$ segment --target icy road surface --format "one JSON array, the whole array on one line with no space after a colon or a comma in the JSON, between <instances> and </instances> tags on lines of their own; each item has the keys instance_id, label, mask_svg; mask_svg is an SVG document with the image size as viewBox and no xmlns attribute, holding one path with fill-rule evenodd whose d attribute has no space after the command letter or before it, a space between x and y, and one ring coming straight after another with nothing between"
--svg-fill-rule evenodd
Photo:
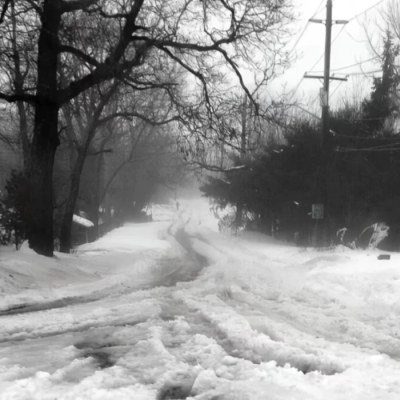
<instances>
[{"instance_id":1,"label":"icy road surface","mask_svg":"<svg viewBox=\"0 0 400 400\"><path fill-rule=\"evenodd\" d=\"M216 223L203 200L183 201L180 213L168 208L158 210L164 221L141 224L129 224L112 232L95 243L83 246L73 255L58 255L52 260L38 256L26 248L17 253L8 249L0 254L0 399L114 400L171 399L226 400L336 399L367 400L399 400L400 393L400 256L393 254L391 262L378 261L375 253L359 253L344 249L326 252L299 249L261 235L247 233L237 237L222 236L216 230Z\"/></svg>"}]
</instances>

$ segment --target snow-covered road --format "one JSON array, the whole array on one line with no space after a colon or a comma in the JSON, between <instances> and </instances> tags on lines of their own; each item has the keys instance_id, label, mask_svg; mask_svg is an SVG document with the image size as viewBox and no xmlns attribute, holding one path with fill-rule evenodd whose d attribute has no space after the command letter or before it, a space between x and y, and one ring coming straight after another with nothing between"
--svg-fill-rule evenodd
<instances>
[{"instance_id":1,"label":"snow-covered road","mask_svg":"<svg viewBox=\"0 0 400 400\"><path fill-rule=\"evenodd\" d=\"M359 253L344 249L326 252L300 249L254 233L243 234L239 237L222 236L216 230L216 223L204 201L181 201L182 209L179 213L172 210L163 214L165 221L142 224L128 224L94 243L82 246L77 254L69 256L58 254L54 261L36 255L26 248L18 253L0 254L0 293L2 297L0 323L0 399L59 399L141 400L183 398L202 400L250 400L307 399L396 400L400 397L400 257L394 254L389 262L378 261L375 253ZM20 307L13 315L5 310Z\"/></svg>"}]
</instances>

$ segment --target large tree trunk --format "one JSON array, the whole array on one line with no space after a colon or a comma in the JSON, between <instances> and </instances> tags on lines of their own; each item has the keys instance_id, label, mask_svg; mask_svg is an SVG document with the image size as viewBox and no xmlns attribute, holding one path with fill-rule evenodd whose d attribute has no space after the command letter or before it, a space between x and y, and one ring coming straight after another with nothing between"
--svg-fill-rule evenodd
<instances>
[{"instance_id":1,"label":"large tree trunk","mask_svg":"<svg viewBox=\"0 0 400 400\"><path fill-rule=\"evenodd\" d=\"M44 1L41 19L42 24L38 44L38 54L37 65L38 73L35 111L34 128L30 158L26 171L30 181L30 197L28 221L28 238L30 247L38 253L47 256L53 256L53 184L52 180L55 152L59 144L58 131L58 117L59 107L57 103L57 74L58 52L58 33L61 20L61 16L57 7L57 2Z\"/></svg>"},{"instance_id":2,"label":"large tree trunk","mask_svg":"<svg viewBox=\"0 0 400 400\"><path fill-rule=\"evenodd\" d=\"M30 247L38 253L47 256L53 256L53 183L52 178L55 153L58 145L57 127L58 125L58 107L54 105L41 104L36 106L35 121L35 131L34 140L31 147L31 154L27 174L29 178L29 185L30 197L29 201L28 230L27 234Z\"/></svg>"},{"instance_id":3,"label":"large tree trunk","mask_svg":"<svg viewBox=\"0 0 400 400\"><path fill-rule=\"evenodd\" d=\"M81 174L84 166L86 153L79 151L71 177L71 182L70 189L65 207L60 233L60 251L64 253L69 253L71 249L72 245L71 231L72 231L73 218L74 210L79 192Z\"/></svg>"}]
</instances>

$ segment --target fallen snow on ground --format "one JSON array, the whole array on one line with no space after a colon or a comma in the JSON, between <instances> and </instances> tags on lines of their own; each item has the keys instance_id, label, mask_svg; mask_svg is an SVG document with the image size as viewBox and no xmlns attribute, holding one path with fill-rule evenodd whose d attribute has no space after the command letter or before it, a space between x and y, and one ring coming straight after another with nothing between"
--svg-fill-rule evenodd
<instances>
[{"instance_id":1,"label":"fallen snow on ground","mask_svg":"<svg viewBox=\"0 0 400 400\"><path fill-rule=\"evenodd\" d=\"M224 236L217 232L217 222L204 199L180 201L180 206L153 207L153 222L127 225L111 232L96 242L83 246L73 255L56 254L54 259L43 258L25 247L19 252L2 248L0 255L0 311L23 305L41 304L46 310L0 316L0 399L56 399L60 400L85 399L153 399L184 398L202 400L252 400L305 399L398 400L400 396L400 255L392 254L391 261L378 261L376 252L361 252L340 248L330 251L297 248L256 233L242 233L238 236ZM203 269L192 249L206 258L209 265Z\"/></svg>"}]
</instances>

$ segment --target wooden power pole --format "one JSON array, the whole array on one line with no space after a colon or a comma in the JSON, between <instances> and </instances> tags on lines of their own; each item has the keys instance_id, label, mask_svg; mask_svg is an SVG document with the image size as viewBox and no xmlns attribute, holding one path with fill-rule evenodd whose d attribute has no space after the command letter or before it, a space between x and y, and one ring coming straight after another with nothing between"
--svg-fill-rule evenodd
<instances>
[{"instance_id":1,"label":"wooden power pole","mask_svg":"<svg viewBox=\"0 0 400 400\"><path fill-rule=\"evenodd\" d=\"M324 152L326 144L327 138L329 132L329 99L330 69L331 47L332 16L332 0L328 0L327 3L326 29L325 46L324 78L324 80L322 95L322 124L321 147Z\"/></svg>"},{"instance_id":2,"label":"wooden power pole","mask_svg":"<svg viewBox=\"0 0 400 400\"><path fill-rule=\"evenodd\" d=\"M320 100L322 109L321 140L321 154L320 175L318 180L319 196L319 200L320 204L314 204L312 215L316 221L317 231L319 230L318 225L318 219L323 219L323 223L321 227L322 231L319 235L322 241L323 233L327 234L327 239L329 236L329 231L327 218L328 204L329 201L328 196L327 169L328 149L329 125L329 92L330 80L334 80L347 81L347 78L330 77L331 45L331 35L333 23L346 25L347 21L341 20L332 21L332 0L327 0L326 20L310 19L310 22L321 23L325 23L326 27L325 44L324 76L318 76L305 74L305 78L323 79L323 86L320 92Z\"/></svg>"},{"instance_id":3,"label":"wooden power pole","mask_svg":"<svg viewBox=\"0 0 400 400\"><path fill-rule=\"evenodd\" d=\"M244 97L242 105L241 126L242 124L241 138L240 155L240 159L243 164L246 161L247 143L247 131L246 133L247 125L247 103L248 101L246 92L244 93ZM238 199L236 206L236 229L238 229L242 224L243 204L243 200L240 194L239 201Z\"/></svg>"},{"instance_id":4,"label":"wooden power pole","mask_svg":"<svg viewBox=\"0 0 400 400\"><path fill-rule=\"evenodd\" d=\"M330 74L331 46L331 35L333 23L338 24L345 24L349 21L341 20L332 21L332 0L327 0L326 20L314 19L310 19L310 22L326 24L325 49L324 76L311 75L305 74L305 78L319 79L323 80L323 86L320 92L320 96L322 111L322 121L321 144L322 150L325 150L326 146L327 138L329 134L329 92L330 80L347 81L347 78L331 77Z\"/></svg>"},{"instance_id":5,"label":"wooden power pole","mask_svg":"<svg viewBox=\"0 0 400 400\"><path fill-rule=\"evenodd\" d=\"M244 161L246 157L247 145L246 147L247 137L246 129L247 127L247 101L248 101L246 92L245 94L244 92L244 98L242 106L242 120L241 145L241 160Z\"/></svg>"}]
</instances>

